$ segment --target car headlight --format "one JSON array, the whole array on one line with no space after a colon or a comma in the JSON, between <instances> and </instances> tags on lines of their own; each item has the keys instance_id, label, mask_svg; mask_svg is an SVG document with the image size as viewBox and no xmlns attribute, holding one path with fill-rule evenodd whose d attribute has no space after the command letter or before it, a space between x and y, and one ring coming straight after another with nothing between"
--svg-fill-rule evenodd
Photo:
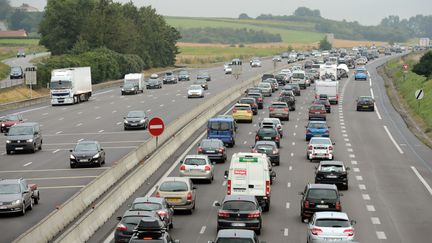
<instances>
[{"instance_id":1,"label":"car headlight","mask_svg":"<svg viewBox=\"0 0 432 243\"><path fill-rule=\"evenodd\" d=\"M128 121L126 120L123 121L125 122L123 123L128 124Z\"/></svg>"},{"instance_id":2,"label":"car headlight","mask_svg":"<svg viewBox=\"0 0 432 243\"><path fill-rule=\"evenodd\" d=\"M29 143L33 142L33 139L27 139L26 142L30 142Z\"/></svg>"},{"instance_id":3,"label":"car headlight","mask_svg":"<svg viewBox=\"0 0 432 243\"><path fill-rule=\"evenodd\" d=\"M95 159L96 159L100 157L100 154L98 153L92 157Z\"/></svg>"},{"instance_id":4,"label":"car headlight","mask_svg":"<svg viewBox=\"0 0 432 243\"><path fill-rule=\"evenodd\" d=\"M121 90L122 91L124 91L123 87Z\"/></svg>"},{"instance_id":5,"label":"car headlight","mask_svg":"<svg viewBox=\"0 0 432 243\"><path fill-rule=\"evenodd\" d=\"M20 204L21 202L21 200L19 199L12 201L12 204Z\"/></svg>"},{"instance_id":6,"label":"car headlight","mask_svg":"<svg viewBox=\"0 0 432 243\"><path fill-rule=\"evenodd\" d=\"M134 89L136 88L131 88L132 91L136 90Z\"/></svg>"},{"instance_id":7,"label":"car headlight","mask_svg":"<svg viewBox=\"0 0 432 243\"><path fill-rule=\"evenodd\" d=\"M11 143L11 141L10 140L6 140L6 143Z\"/></svg>"},{"instance_id":8,"label":"car headlight","mask_svg":"<svg viewBox=\"0 0 432 243\"><path fill-rule=\"evenodd\" d=\"M75 159L75 157L72 153L70 156L70 159Z\"/></svg>"},{"instance_id":9,"label":"car headlight","mask_svg":"<svg viewBox=\"0 0 432 243\"><path fill-rule=\"evenodd\" d=\"M143 119L139 121L141 122L139 123L144 123L146 121Z\"/></svg>"},{"instance_id":10,"label":"car headlight","mask_svg":"<svg viewBox=\"0 0 432 243\"><path fill-rule=\"evenodd\" d=\"M1 126L5 126L4 122L3 124L2 122Z\"/></svg>"}]
</instances>

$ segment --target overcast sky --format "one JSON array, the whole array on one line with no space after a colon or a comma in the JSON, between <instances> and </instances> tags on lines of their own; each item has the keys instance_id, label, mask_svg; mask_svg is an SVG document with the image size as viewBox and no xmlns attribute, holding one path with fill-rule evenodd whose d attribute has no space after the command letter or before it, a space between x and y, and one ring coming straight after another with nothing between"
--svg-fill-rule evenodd
<instances>
[{"instance_id":1,"label":"overcast sky","mask_svg":"<svg viewBox=\"0 0 432 243\"><path fill-rule=\"evenodd\" d=\"M159 14L171 16L215 17L237 17L241 13L247 13L250 17L255 17L263 13L277 15L291 15L297 7L304 6L313 9L320 9L322 17L338 20L358 21L362 24L369 25L374 25L379 23L381 19L389 15L397 15L403 18L407 18L419 14L428 15L432 14L432 0L133 0L136 6L151 5L157 9ZM24 2L40 9L44 8L47 0L10 0L11 4L15 6L19 5ZM114 0L120 2L127 2L130 0Z\"/></svg>"}]
</instances>

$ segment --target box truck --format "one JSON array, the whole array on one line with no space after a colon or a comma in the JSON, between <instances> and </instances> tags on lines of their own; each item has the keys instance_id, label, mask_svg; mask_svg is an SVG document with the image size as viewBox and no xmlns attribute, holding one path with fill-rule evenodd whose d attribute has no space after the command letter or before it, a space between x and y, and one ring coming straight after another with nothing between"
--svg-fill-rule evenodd
<instances>
[{"instance_id":1,"label":"box truck","mask_svg":"<svg viewBox=\"0 0 432 243\"><path fill-rule=\"evenodd\" d=\"M92 94L91 71L90 67L73 67L75 68L56 69L51 72L50 88L51 102L52 105L70 104L75 104L84 101L88 101Z\"/></svg>"},{"instance_id":2,"label":"box truck","mask_svg":"<svg viewBox=\"0 0 432 243\"><path fill-rule=\"evenodd\" d=\"M339 82L337 81L329 81L331 80L324 81L320 80L315 82L315 98L319 98L320 94L326 94L331 104L338 104L339 96L338 91L339 93L338 86Z\"/></svg>"},{"instance_id":3,"label":"box truck","mask_svg":"<svg viewBox=\"0 0 432 243\"><path fill-rule=\"evenodd\" d=\"M122 87L121 88L121 94L123 95L128 94L132 94L143 93L145 85L144 74L142 73L129 73L124 76L124 82Z\"/></svg>"}]
</instances>

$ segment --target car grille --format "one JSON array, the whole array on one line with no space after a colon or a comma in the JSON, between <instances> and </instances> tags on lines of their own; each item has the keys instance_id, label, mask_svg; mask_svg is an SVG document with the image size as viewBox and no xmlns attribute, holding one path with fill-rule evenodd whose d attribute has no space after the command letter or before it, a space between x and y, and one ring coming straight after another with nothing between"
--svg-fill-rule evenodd
<instances>
[{"instance_id":1,"label":"car grille","mask_svg":"<svg viewBox=\"0 0 432 243\"><path fill-rule=\"evenodd\" d=\"M0 206L12 205L11 204L13 203L11 202L0 202Z\"/></svg>"},{"instance_id":2,"label":"car grille","mask_svg":"<svg viewBox=\"0 0 432 243\"><path fill-rule=\"evenodd\" d=\"M328 147L320 146L315 146L314 149L316 150L321 149L322 150L326 150L327 148Z\"/></svg>"},{"instance_id":3,"label":"car grille","mask_svg":"<svg viewBox=\"0 0 432 243\"><path fill-rule=\"evenodd\" d=\"M11 140L11 143L25 143L28 141L24 140Z\"/></svg>"}]
</instances>

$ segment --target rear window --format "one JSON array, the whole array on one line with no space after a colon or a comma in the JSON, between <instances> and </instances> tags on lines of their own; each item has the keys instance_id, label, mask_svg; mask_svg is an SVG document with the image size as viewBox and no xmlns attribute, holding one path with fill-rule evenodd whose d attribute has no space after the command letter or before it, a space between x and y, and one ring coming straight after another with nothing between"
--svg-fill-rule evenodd
<instances>
[{"instance_id":1,"label":"rear window","mask_svg":"<svg viewBox=\"0 0 432 243\"><path fill-rule=\"evenodd\" d=\"M138 225L138 224L143 217L144 216L125 216L127 217L123 217L122 220L123 223L131 225Z\"/></svg>"},{"instance_id":2,"label":"rear window","mask_svg":"<svg viewBox=\"0 0 432 243\"><path fill-rule=\"evenodd\" d=\"M323 123L309 123L308 127L311 128L322 129L328 127Z\"/></svg>"},{"instance_id":3,"label":"rear window","mask_svg":"<svg viewBox=\"0 0 432 243\"><path fill-rule=\"evenodd\" d=\"M212 122L209 122L209 127L211 130L215 130L222 131L230 130L231 126L231 122L214 121L210 121Z\"/></svg>"},{"instance_id":4,"label":"rear window","mask_svg":"<svg viewBox=\"0 0 432 243\"><path fill-rule=\"evenodd\" d=\"M326 108L324 106L320 105L318 106L312 106L311 105L310 110L323 110Z\"/></svg>"},{"instance_id":5,"label":"rear window","mask_svg":"<svg viewBox=\"0 0 432 243\"><path fill-rule=\"evenodd\" d=\"M188 186L185 182L175 181L166 181L161 184L159 188L160 191L175 192L184 191L188 191Z\"/></svg>"},{"instance_id":6,"label":"rear window","mask_svg":"<svg viewBox=\"0 0 432 243\"><path fill-rule=\"evenodd\" d=\"M271 107L278 108L286 108L287 106L287 104L271 104Z\"/></svg>"},{"instance_id":7,"label":"rear window","mask_svg":"<svg viewBox=\"0 0 432 243\"><path fill-rule=\"evenodd\" d=\"M223 210L238 211L251 211L256 210L256 206L253 202L247 201L228 201L224 203L222 207Z\"/></svg>"},{"instance_id":8,"label":"rear window","mask_svg":"<svg viewBox=\"0 0 432 243\"><path fill-rule=\"evenodd\" d=\"M343 171L343 167L340 165L321 165L321 169L320 170L324 172L341 172Z\"/></svg>"},{"instance_id":9,"label":"rear window","mask_svg":"<svg viewBox=\"0 0 432 243\"><path fill-rule=\"evenodd\" d=\"M264 136L273 136L277 135L277 131L275 129L267 128L263 128L259 130L258 133L259 135Z\"/></svg>"},{"instance_id":10,"label":"rear window","mask_svg":"<svg viewBox=\"0 0 432 243\"><path fill-rule=\"evenodd\" d=\"M221 142L220 142L216 140L204 140L202 141L200 146L203 147L207 147L205 148L212 147L220 147L222 145Z\"/></svg>"},{"instance_id":11,"label":"rear window","mask_svg":"<svg viewBox=\"0 0 432 243\"><path fill-rule=\"evenodd\" d=\"M235 109L238 110L249 110L252 109L248 106L235 106Z\"/></svg>"},{"instance_id":12,"label":"rear window","mask_svg":"<svg viewBox=\"0 0 432 243\"><path fill-rule=\"evenodd\" d=\"M292 78L299 79L303 79L305 75L303 74L305 73L293 73Z\"/></svg>"},{"instance_id":13,"label":"rear window","mask_svg":"<svg viewBox=\"0 0 432 243\"><path fill-rule=\"evenodd\" d=\"M257 145L256 148L258 150L273 150L274 148L274 146L270 145Z\"/></svg>"},{"instance_id":14,"label":"rear window","mask_svg":"<svg viewBox=\"0 0 432 243\"><path fill-rule=\"evenodd\" d=\"M188 165L206 165L207 163L205 159L199 158L189 158L185 159L185 160L183 164Z\"/></svg>"},{"instance_id":15,"label":"rear window","mask_svg":"<svg viewBox=\"0 0 432 243\"><path fill-rule=\"evenodd\" d=\"M337 193L335 190L329 189L310 189L307 196L308 199L337 199L338 197Z\"/></svg>"},{"instance_id":16,"label":"rear window","mask_svg":"<svg viewBox=\"0 0 432 243\"><path fill-rule=\"evenodd\" d=\"M315 223L316 226L323 227L333 227L338 228L343 227L343 228L351 226L349 221L344 219L317 219Z\"/></svg>"},{"instance_id":17,"label":"rear window","mask_svg":"<svg viewBox=\"0 0 432 243\"><path fill-rule=\"evenodd\" d=\"M324 139L320 138L313 138L310 142L310 144L319 144L330 145L331 143L329 139L325 139L324 137Z\"/></svg>"},{"instance_id":18,"label":"rear window","mask_svg":"<svg viewBox=\"0 0 432 243\"><path fill-rule=\"evenodd\" d=\"M132 210L137 210L152 211L161 209L162 207L161 205L157 203L148 202L144 202L142 203L136 203L132 205Z\"/></svg>"},{"instance_id":19,"label":"rear window","mask_svg":"<svg viewBox=\"0 0 432 243\"><path fill-rule=\"evenodd\" d=\"M254 102L254 100L252 99L242 99L238 102L244 104L253 104Z\"/></svg>"}]
</instances>

